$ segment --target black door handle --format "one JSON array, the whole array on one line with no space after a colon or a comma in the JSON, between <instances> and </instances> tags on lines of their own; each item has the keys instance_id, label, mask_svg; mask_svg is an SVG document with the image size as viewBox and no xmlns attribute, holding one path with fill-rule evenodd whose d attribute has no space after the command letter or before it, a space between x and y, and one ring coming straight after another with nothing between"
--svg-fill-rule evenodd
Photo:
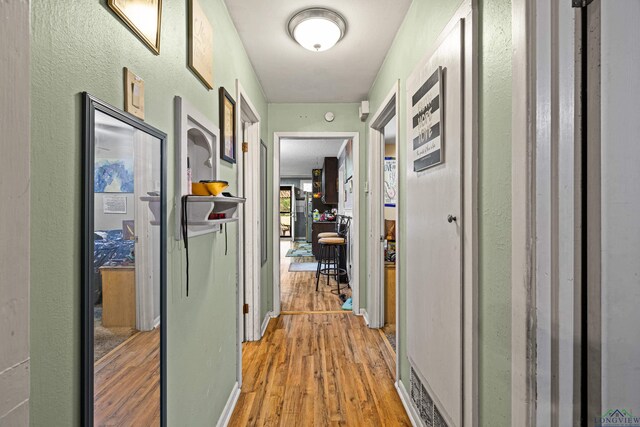
<instances>
[{"instance_id":1,"label":"black door handle","mask_svg":"<svg viewBox=\"0 0 640 427\"><path fill-rule=\"evenodd\" d=\"M447 218L447 220L450 224L451 223L455 221L457 221L457 217L450 214L449 214Z\"/></svg>"}]
</instances>

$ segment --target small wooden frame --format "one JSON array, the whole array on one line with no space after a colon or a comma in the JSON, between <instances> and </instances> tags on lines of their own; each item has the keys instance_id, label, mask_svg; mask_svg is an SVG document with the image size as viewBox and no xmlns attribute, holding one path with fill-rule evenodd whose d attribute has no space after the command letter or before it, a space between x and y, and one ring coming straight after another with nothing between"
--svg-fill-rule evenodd
<instances>
[{"instance_id":1,"label":"small wooden frame","mask_svg":"<svg viewBox=\"0 0 640 427\"><path fill-rule=\"evenodd\" d=\"M220 147L220 158L231 163L236 163L236 103L229 93L222 87L220 87L219 92L220 133L220 138L221 142Z\"/></svg>"},{"instance_id":2,"label":"small wooden frame","mask_svg":"<svg viewBox=\"0 0 640 427\"><path fill-rule=\"evenodd\" d=\"M145 109L144 104L144 81L138 76L132 72L126 67L124 67L124 110L129 113L143 120L144 120L144 113Z\"/></svg>"},{"instance_id":3,"label":"small wooden frame","mask_svg":"<svg viewBox=\"0 0 640 427\"><path fill-rule=\"evenodd\" d=\"M191 69L208 89L213 89L213 30L211 25L200 5L198 0L189 0L189 32L188 36L189 46L188 64Z\"/></svg>"},{"instance_id":4,"label":"small wooden frame","mask_svg":"<svg viewBox=\"0 0 640 427\"><path fill-rule=\"evenodd\" d=\"M108 0L108 6L121 20L125 22L136 35L158 56L160 52L161 17L162 7L162 0Z\"/></svg>"}]
</instances>

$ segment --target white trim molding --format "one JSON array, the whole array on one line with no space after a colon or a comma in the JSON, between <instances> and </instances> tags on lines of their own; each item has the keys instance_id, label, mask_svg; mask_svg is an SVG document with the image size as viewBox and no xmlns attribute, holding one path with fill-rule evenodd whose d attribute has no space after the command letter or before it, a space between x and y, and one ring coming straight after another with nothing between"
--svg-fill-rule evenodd
<instances>
[{"instance_id":1,"label":"white trim molding","mask_svg":"<svg viewBox=\"0 0 640 427\"><path fill-rule=\"evenodd\" d=\"M353 209L353 216L351 228L353 244L352 249L354 264L350 279L350 285L352 289L353 310L354 314L360 313L360 299L359 286L360 282L359 269L361 260L360 251L360 242L359 223L361 210L360 179L360 134L356 131L346 131L344 132L274 132L273 137L274 166L273 179L273 209L279 205L280 171L280 140L288 138L295 139L336 139L341 138L353 140L353 161L354 165L353 180L353 191L355 195ZM273 317L280 316L280 232L279 215L274 215L272 227L273 243Z\"/></svg>"},{"instance_id":2,"label":"white trim molding","mask_svg":"<svg viewBox=\"0 0 640 427\"><path fill-rule=\"evenodd\" d=\"M361 308L359 311L359 315L362 316L367 326L370 326L369 314L368 313L366 309L367 308Z\"/></svg>"},{"instance_id":3,"label":"white trim molding","mask_svg":"<svg viewBox=\"0 0 640 427\"><path fill-rule=\"evenodd\" d=\"M384 127L393 120L395 124L396 133L395 137L396 163L400 166L399 148L399 100L400 84L398 79L394 84L369 123L368 165L369 169L369 214L370 220L366 238L369 264L368 276L367 308L371 314L369 328L380 328L384 326L384 253L381 239L384 233L383 166L385 144L384 135ZM396 207L396 239L401 235L398 226L398 216ZM399 266L397 262L396 267L396 283L399 283ZM397 317L395 318L396 327L400 326ZM400 244L396 241L396 249ZM399 298L395 298L398 303ZM396 317L398 313L396 308Z\"/></svg>"},{"instance_id":4,"label":"white trim molding","mask_svg":"<svg viewBox=\"0 0 640 427\"><path fill-rule=\"evenodd\" d=\"M273 313L273 311L268 311L270 312L267 312L262 322L261 330L260 334L260 338L264 337L264 335L271 319L274 318Z\"/></svg>"},{"instance_id":5,"label":"white trim molding","mask_svg":"<svg viewBox=\"0 0 640 427\"><path fill-rule=\"evenodd\" d=\"M239 398L241 391L240 387L238 382L236 382L233 387L230 394L228 399L225 405L218 421L216 424L217 427L226 427L229 423L234 410Z\"/></svg>"},{"instance_id":6,"label":"white trim molding","mask_svg":"<svg viewBox=\"0 0 640 427\"><path fill-rule=\"evenodd\" d=\"M409 394L401 381L396 381L395 385L397 392L411 422L412 426L422 427L424 424L419 414L414 406L411 402L411 398Z\"/></svg>"},{"instance_id":7,"label":"white trim molding","mask_svg":"<svg viewBox=\"0 0 640 427\"><path fill-rule=\"evenodd\" d=\"M238 193L247 199L245 204L239 204L239 219L237 272L237 319L236 323L237 333L237 384L242 385L242 344L244 340L252 341L261 339L259 333L261 324L260 313L261 304L260 300L261 238L260 226L261 216L259 210L260 197L259 188L259 175L260 132L261 120L258 112L239 80L236 80L236 103L237 112L236 133L240 135L237 142L237 177ZM248 135L249 151L245 157L241 147L245 133ZM243 306L246 300L250 306L248 315L243 314ZM254 178L245 183L245 175ZM216 151L215 156L220 156Z\"/></svg>"}]
</instances>

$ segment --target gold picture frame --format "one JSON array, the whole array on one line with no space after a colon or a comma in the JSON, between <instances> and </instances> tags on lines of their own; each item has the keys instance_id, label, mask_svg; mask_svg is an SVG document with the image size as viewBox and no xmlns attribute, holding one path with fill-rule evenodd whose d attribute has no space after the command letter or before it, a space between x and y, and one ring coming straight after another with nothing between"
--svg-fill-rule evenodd
<instances>
[{"instance_id":1,"label":"gold picture frame","mask_svg":"<svg viewBox=\"0 0 640 427\"><path fill-rule=\"evenodd\" d=\"M161 18L162 12L162 0L108 0L108 6L120 19L126 23L129 27L145 44L154 54L159 55L160 51Z\"/></svg>"},{"instance_id":2,"label":"gold picture frame","mask_svg":"<svg viewBox=\"0 0 640 427\"><path fill-rule=\"evenodd\" d=\"M208 89L213 89L213 29L208 19L197 0L189 0L189 35L188 33L189 47L188 64L191 69Z\"/></svg>"}]
</instances>

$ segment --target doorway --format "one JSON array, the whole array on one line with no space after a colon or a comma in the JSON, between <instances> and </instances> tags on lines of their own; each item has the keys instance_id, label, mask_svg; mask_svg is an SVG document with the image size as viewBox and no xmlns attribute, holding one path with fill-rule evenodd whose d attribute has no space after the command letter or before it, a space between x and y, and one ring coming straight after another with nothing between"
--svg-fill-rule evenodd
<instances>
[{"instance_id":1,"label":"doorway","mask_svg":"<svg viewBox=\"0 0 640 427\"><path fill-rule=\"evenodd\" d=\"M280 238L283 239L294 240L294 229L293 231L294 223L294 207L293 198L294 186L280 186L279 206L280 224Z\"/></svg>"},{"instance_id":2,"label":"doorway","mask_svg":"<svg viewBox=\"0 0 640 427\"><path fill-rule=\"evenodd\" d=\"M277 316L283 311L340 311L347 299L351 298L349 310L359 314L358 287L358 221L359 195L358 160L359 134L355 132L276 132L274 138L274 206L280 206L282 200L290 200L289 207L285 205L274 217L273 231L274 241L274 306L273 315ZM341 250L340 263L342 268L349 272L347 285L347 274L340 275L340 281L322 276L322 287L316 277L318 249L317 233L336 231L336 214L351 217L347 247ZM332 185L331 191L322 191L323 182ZM346 172L339 176L340 164Z\"/></svg>"},{"instance_id":3,"label":"doorway","mask_svg":"<svg viewBox=\"0 0 640 427\"><path fill-rule=\"evenodd\" d=\"M284 312L340 310L351 297L348 278L350 267L347 248L352 245L345 230L345 244L332 249L333 254L337 249L339 256L339 267L345 271L336 282L335 277L317 273L322 247L319 237L321 233L336 233L343 216L352 215L350 203L353 195L349 192L339 190L344 186L339 179L345 179L345 174L338 171L353 169L345 166L353 162L352 152L344 148L352 141L341 138L312 138L304 139L284 138L280 146L280 217L281 239L281 307ZM323 269L330 266L323 264ZM305 183L308 191L304 191Z\"/></svg>"},{"instance_id":4,"label":"doorway","mask_svg":"<svg viewBox=\"0 0 640 427\"><path fill-rule=\"evenodd\" d=\"M397 341L397 287L399 271L397 267L397 236L399 236L398 197L398 177L397 173L398 155L398 110L397 105L399 84L395 83L379 109L373 117L370 126L370 152L369 163L371 174L371 189L370 206L371 218L369 230L369 246L371 266L368 270L371 289L368 300L368 322L370 327L380 329L392 349L396 353Z\"/></svg>"}]
</instances>

